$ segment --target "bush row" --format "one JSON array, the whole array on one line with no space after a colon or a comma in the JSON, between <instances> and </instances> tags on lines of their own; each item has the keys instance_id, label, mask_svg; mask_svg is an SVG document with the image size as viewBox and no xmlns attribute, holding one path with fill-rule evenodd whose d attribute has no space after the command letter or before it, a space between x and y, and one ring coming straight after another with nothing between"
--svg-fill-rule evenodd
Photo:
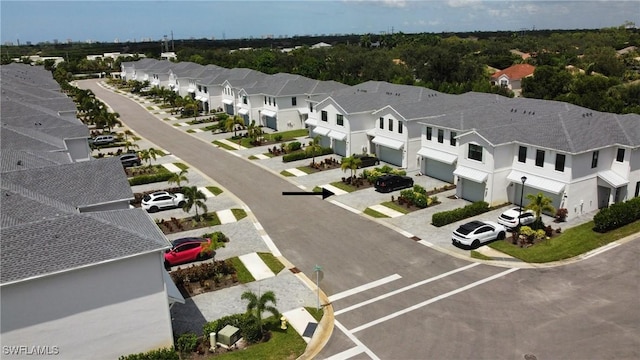
<instances>
[{"instance_id":1,"label":"bush row","mask_svg":"<svg viewBox=\"0 0 640 360\"><path fill-rule=\"evenodd\" d=\"M366 178L369 183L374 184L379 177L385 174L389 174L405 176L407 171L400 169L395 169L387 165L383 165L385 166L373 168L372 170L368 169L363 170L362 175Z\"/></svg>"},{"instance_id":2,"label":"bush row","mask_svg":"<svg viewBox=\"0 0 640 360\"><path fill-rule=\"evenodd\" d=\"M180 360L179 354L175 350L171 348L162 348L164 349L152 350L145 353L132 354L125 356L120 356L118 360Z\"/></svg>"},{"instance_id":3,"label":"bush row","mask_svg":"<svg viewBox=\"0 0 640 360\"><path fill-rule=\"evenodd\" d=\"M217 276L224 276L236 273L236 271L231 261L227 260L217 260L212 263L208 262L197 265L192 265L185 268L180 268L170 273L171 278L178 287L188 282L197 282L204 280L215 278Z\"/></svg>"},{"instance_id":4,"label":"bush row","mask_svg":"<svg viewBox=\"0 0 640 360\"><path fill-rule=\"evenodd\" d=\"M480 202L475 202L462 208L453 209L453 210L436 213L432 214L432 224L437 227L440 227L463 219L475 216L489 211L489 204L483 201L478 201Z\"/></svg>"},{"instance_id":5,"label":"bush row","mask_svg":"<svg viewBox=\"0 0 640 360\"><path fill-rule=\"evenodd\" d=\"M288 162L305 159L314 157L313 156L308 147L306 151L298 150L298 151L287 154L282 157L283 162ZM326 147L328 148L323 148L322 147L320 151L316 151L315 156L319 156L332 154L334 149Z\"/></svg>"},{"instance_id":6,"label":"bush row","mask_svg":"<svg viewBox=\"0 0 640 360\"><path fill-rule=\"evenodd\" d=\"M157 182L164 182L170 179L174 175L170 172L163 173L143 175L138 176L128 179L130 186L146 184Z\"/></svg>"},{"instance_id":7,"label":"bush row","mask_svg":"<svg viewBox=\"0 0 640 360\"><path fill-rule=\"evenodd\" d=\"M594 217L594 231L601 232L606 232L623 226L631 223L637 220L640 220L640 197L637 197L622 203L616 203L606 208L601 209Z\"/></svg>"}]
</instances>

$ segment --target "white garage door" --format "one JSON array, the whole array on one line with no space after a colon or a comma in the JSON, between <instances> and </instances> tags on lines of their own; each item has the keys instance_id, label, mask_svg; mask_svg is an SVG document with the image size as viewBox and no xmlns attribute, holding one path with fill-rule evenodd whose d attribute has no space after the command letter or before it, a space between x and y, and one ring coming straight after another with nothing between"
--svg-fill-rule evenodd
<instances>
[{"instance_id":1,"label":"white garage door","mask_svg":"<svg viewBox=\"0 0 640 360\"><path fill-rule=\"evenodd\" d=\"M541 193L552 200L552 206L557 210L560 206L562 198L561 194L554 194L549 192L526 186L524 188L524 193L521 193L522 188L522 184L516 183L516 191L515 195L514 204L521 206L520 202L521 194L523 198L522 206L526 206L531 202L527 199L527 195L531 194L535 196L539 193ZM546 215L554 216L555 214L550 213Z\"/></svg>"},{"instance_id":2,"label":"white garage door","mask_svg":"<svg viewBox=\"0 0 640 360\"><path fill-rule=\"evenodd\" d=\"M454 179L453 171L455 170L455 164L449 164L424 157L422 162L423 166L422 172L426 175L431 177L437 179L451 183L453 183Z\"/></svg>"},{"instance_id":3,"label":"white garage door","mask_svg":"<svg viewBox=\"0 0 640 360\"><path fill-rule=\"evenodd\" d=\"M469 201L473 202L484 201L485 183L480 183L469 180L468 179L460 178L457 186L462 186L462 198Z\"/></svg>"},{"instance_id":4,"label":"white garage door","mask_svg":"<svg viewBox=\"0 0 640 360\"><path fill-rule=\"evenodd\" d=\"M402 149L398 150L393 149L383 146L378 146L378 156L380 160L394 165L402 167L402 163L403 157Z\"/></svg>"},{"instance_id":5,"label":"white garage door","mask_svg":"<svg viewBox=\"0 0 640 360\"><path fill-rule=\"evenodd\" d=\"M346 156L346 141L344 140L334 140L334 142L333 149L335 154L342 156Z\"/></svg>"}]
</instances>

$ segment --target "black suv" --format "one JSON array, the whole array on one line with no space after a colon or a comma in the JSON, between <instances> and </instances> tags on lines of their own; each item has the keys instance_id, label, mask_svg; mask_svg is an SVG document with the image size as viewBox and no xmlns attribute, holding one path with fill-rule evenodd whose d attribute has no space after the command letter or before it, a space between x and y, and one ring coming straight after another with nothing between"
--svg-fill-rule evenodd
<instances>
[{"instance_id":1,"label":"black suv","mask_svg":"<svg viewBox=\"0 0 640 360\"><path fill-rule=\"evenodd\" d=\"M396 190L408 188L413 187L414 183L413 179L407 176L404 176L387 174L381 176L376 180L375 187L376 191L381 192L390 192Z\"/></svg>"},{"instance_id":2,"label":"black suv","mask_svg":"<svg viewBox=\"0 0 640 360\"><path fill-rule=\"evenodd\" d=\"M360 159L361 163L358 168L367 167L380 164L380 160L374 155L358 154L357 155L353 155L354 158L359 159Z\"/></svg>"},{"instance_id":3,"label":"black suv","mask_svg":"<svg viewBox=\"0 0 640 360\"><path fill-rule=\"evenodd\" d=\"M126 153L128 154L121 155L120 158L122 164L125 168L127 167L140 166L142 162L138 155L134 153Z\"/></svg>"}]
</instances>

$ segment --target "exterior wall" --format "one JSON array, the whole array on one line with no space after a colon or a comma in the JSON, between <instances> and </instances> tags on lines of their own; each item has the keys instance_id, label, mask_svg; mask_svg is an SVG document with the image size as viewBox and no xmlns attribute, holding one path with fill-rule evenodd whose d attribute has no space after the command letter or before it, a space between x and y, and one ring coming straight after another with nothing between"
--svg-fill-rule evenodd
<instances>
[{"instance_id":1,"label":"exterior wall","mask_svg":"<svg viewBox=\"0 0 640 360\"><path fill-rule=\"evenodd\" d=\"M475 134L470 134L459 139L458 156L458 166L462 166L489 173L485 187L484 201L488 202L491 206L501 201L499 200L495 201L488 197L492 184L493 179L492 172L495 167L494 162L494 150L492 146L479 136ZM469 144L475 144L483 147L482 161L473 160L468 158L468 152ZM459 197L462 197L462 187L458 186L456 192ZM456 175L456 185L459 180Z\"/></svg>"},{"instance_id":2,"label":"exterior wall","mask_svg":"<svg viewBox=\"0 0 640 360\"><path fill-rule=\"evenodd\" d=\"M119 356L172 346L173 342L168 300L162 273L161 253L153 253L19 283L2 286L2 297L0 307L2 313L1 332L3 346L57 346L60 358L73 359L117 359ZM3 359L19 358L4 354Z\"/></svg>"},{"instance_id":3,"label":"exterior wall","mask_svg":"<svg viewBox=\"0 0 640 360\"><path fill-rule=\"evenodd\" d=\"M638 190L638 196L640 196L640 149L627 150L630 154L629 168L630 170L629 175L628 196L629 199L636 196L636 190Z\"/></svg>"},{"instance_id":4,"label":"exterior wall","mask_svg":"<svg viewBox=\"0 0 640 360\"><path fill-rule=\"evenodd\" d=\"M77 162L84 161L88 161L92 159L91 154L91 150L89 147L88 142L86 138L81 138L79 139L65 139L64 141L68 151L68 153L72 161Z\"/></svg>"}]
</instances>

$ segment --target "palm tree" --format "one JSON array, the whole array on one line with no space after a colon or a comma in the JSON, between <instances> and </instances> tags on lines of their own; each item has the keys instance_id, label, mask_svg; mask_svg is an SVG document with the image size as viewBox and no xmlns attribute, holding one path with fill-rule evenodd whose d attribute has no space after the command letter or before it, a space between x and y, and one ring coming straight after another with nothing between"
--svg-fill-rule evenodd
<instances>
[{"instance_id":1,"label":"palm tree","mask_svg":"<svg viewBox=\"0 0 640 360\"><path fill-rule=\"evenodd\" d=\"M341 169L346 172L347 169L351 170L351 178L355 178L355 173L360 165L362 163L360 159L352 156L350 157L346 157L342 159L341 165Z\"/></svg>"},{"instance_id":2,"label":"palm tree","mask_svg":"<svg viewBox=\"0 0 640 360\"><path fill-rule=\"evenodd\" d=\"M193 218L197 221L201 220L198 212L198 208L202 209L204 214L206 214L208 210L205 202L207 197L204 193L195 186L191 186L185 188L182 190L185 196L185 203L182 209L188 213L195 205L196 216Z\"/></svg>"},{"instance_id":3,"label":"palm tree","mask_svg":"<svg viewBox=\"0 0 640 360\"><path fill-rule=\"evenodd\" d=\"M535 223L542 225L542 221L541 216L542 212L546 212L555 213L555 209L552 204L552 199L543 195L540 191L538 194L527 194L526 198L530 201L526 208L527 209L533 210L536 216L536 220Z\"/></svg>"},{"instance_id":4,"label":"palm tree","mask_svg":"<svg viewBox=\"0 0 640 360\"><path fill-rule=\"evenodd\" d=\"M273 303L273 305L276 305L276 299L275 295L273 291L268 291L258 297L257 295L250 291L246 291L241 295L241 299L249 301L247 305L247 314L251 315L257 322L259 326L262 333L264 333L264 330L262 326L262 316L265 311L272 313L275 317L279 317L279 312L275 306L268 305L269 302Z\"/></svg>"},{"instance_id":5,"label":"palm tree","mask_svg":"<svg viewBox=\"0 0 640 360\"><path fill-rule=\"evenodd\" d=\"M237 116L231 116L226 119L224 124L226 132L227 131L234 131L234 137L238 136L237 135L237 129L236 125L242 125L243 123L243 119Z\"/></svg>"},{"instance_id":6,"label":"palm tree","mask_svg":"<svg viewBox=\"0 0 640 360\"><path fill-rule=\"evenodd\" d=\"M320 144L320 136L318 135L311 140L313 141L310 141L306 151L311 152L312 158L312 164L315 164L315 158L316 152L322 149L322 147Z\"/></svg>"},{"instance_id":7,"label":"palm tree","mask_svg":"<svg viewBox=\"0 0 640 360\"><path fill-rule=\"evenodd\" d=\"M125 143L126 151L129 152L130 148L139 148L139 146L129 141L129 136L131 136L134 134L128 129L124 131L125 137Z\"/></svg>"},{"instance_id":8,"label":"palm tree","mask_svg":"<svg viewBox=\"0 0 640 360\"><path fill-rule=\"evenodd\" d=\"M249 137L255 145L260 145L261 141L260 138L264 133L264 132L261 127L257 126L254 119L253 119L247 129L247 132Z\"/></svg>"},{"instance_id":9,"label":"palm tree","mask_svg":"<svg viewBox=\"0 0 640 360\"><path fill-rule=\"evenodd\" d=\"M172 173L171 177L167 180L168 184L172 184L174 183L178 186L176 187L181 187L181 183L183 182L188 183L189 181L186 175L188 172L185 168L178 173Z\"/></svg>"},{"instance_id":10,"label":"palm tree","mask_svg":"<svg viewBox=\"0 0 640 360\"><path fill-rule=\"evenodd\" d=\"M151 148L140 151L140 157L144 162L145 160L150 168L151 164L151 159L156 160L157 154L158 156L158 151L153 148Z\"/></svg>"}]
</instances>

